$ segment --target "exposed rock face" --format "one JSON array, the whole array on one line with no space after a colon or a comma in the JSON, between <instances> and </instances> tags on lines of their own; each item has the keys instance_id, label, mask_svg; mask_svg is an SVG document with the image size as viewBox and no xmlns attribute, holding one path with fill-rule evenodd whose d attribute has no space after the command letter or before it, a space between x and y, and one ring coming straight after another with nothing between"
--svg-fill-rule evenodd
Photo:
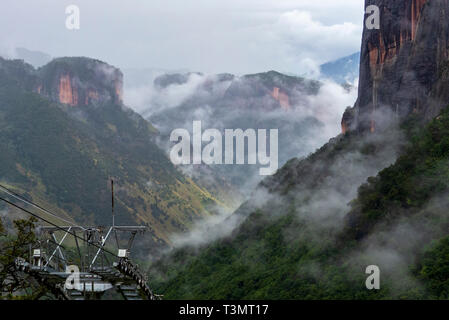
<instances>
[{"instance_id":1,"label":"exposed rock face","mask_svg":"<svg viewBox=\"0 0 449 320\"><path fill-rule=\"evenodd\" d=\"M69 75L65 74L66 75L61 75L59 79L59 102L64 103L62 104L78 105L78 97L77 90L73 90L71 83L71 79Z\"/></svg>"},{"instance_id":2,"label":"exposed rock face","mask_svg":"<svg viewBox=\"0 0 449 320\"><path fill-rule=\"evenodd\" d=\"M317 81L313 81L298 77L285 75L274 71L268 71L270 72L242 76L234 79L224 94L224 99L232 106L239 109L266 110L268 111L281 109L286 110L290 110L292 106L304 103L304 97L308 95L317 95L321 84Z\"/></svg>"},{"instance_id":3,"label":"exposed rock face","mask_svg":"<svg viewBox=\"0 0 449 320\"><path fill-rule=\"evenodd\" d=\"M274 99L278 101L281 106L281 108L285 110L289 110L290 109L290 105L289 98L288 94L284 93L279 87L274 87L272 92L271 94Z\"/></svg>"},{"instance_id":4,"label":"exposed rock face","mask_svg":"<svg viewBox=\"0 0 449 320\"><path fill-rule=\"evenodd\" d=\"M123 91L123 76L120 70L100 61L84 58L60 58L53 61L38 70L38 74L41 80L35 85L35 91L48 97L55 101L72 106L77 106L110 102L122 104Z\"/></svg>"},{"instance_id":5,"label":"exposed rock face","mask_svg":"<svg viewBox=\"0 0 449 320\"><path fill-rule=\"evenodd\" d=\"M341 121L342 133L344 134L355 129L355 108L348 107L345 111L343 115L342 122Z\"/></svg>"},{"instance_id":6,"label":"exposed rock face","mask_svg":"<svg viewBox=\"0 0 449 320\"><path fill-rule=\"evenodd\" d=\"M155 78L154 83L155 87L159 89L163 89L168 87L172 85L182 85L187 83L192 75L203 76L203 74L201 73L194 73L188 72L190 73L180 73L168 74L164 74Z\"/></svg>"},{"instance_id":7,"label":"exposed rock face","mask_svg":"<svg viewBox=\"0 0 449 320\"><path fill-rule=\"evenodd\" d=\"M355 128L362 131L376 131L383 126L384 121L394 118L402 119L411 113L416 113L422 115L423 120L431 119L439 113L441 109L449 103L448 96L441 86L445 81L443 72L448 64L449 50L449 0L365 0L365 6L376 5L380 8L381 17L380 30L370 30L365 27L362 40L359 91L358 99L353 112ZM342 123L343 132L349 128Z\"/></svg>"}]
</instances>

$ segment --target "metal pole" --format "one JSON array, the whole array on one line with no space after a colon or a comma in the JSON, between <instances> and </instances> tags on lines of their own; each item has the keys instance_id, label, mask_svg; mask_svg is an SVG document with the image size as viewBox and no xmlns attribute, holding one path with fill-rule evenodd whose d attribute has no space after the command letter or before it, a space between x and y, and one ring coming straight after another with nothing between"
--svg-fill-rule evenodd
<instances>
[{"instance_id":1,"label":"metal pole","mask_svg":"<svg viewBox=\"0 0 449 320\"><path fill-rule=\"evenodd\" d=\"M75 236L75 241L78 253L80 260L80 266L82 271L84 270L83 259L82 253L79 245L77 237ZM74 234L76 235L76 231L74 229Z\"/></svg>"},{"instance_id":2,"label":"metal pole","mask_svg":"<svg viewBox=\"0 0 449 320\"><path fill-rule=\"evenodd\" d=\"M58 250L59 254L59 255L62 259L64 264L67 264L64 262L65 260L65 258L60 248L66 237L71 230L72 226L71 228L70 226L62 238L58 244L58 242L53 232L51 235L53 238L57 246L56 247L56 248L51 255L44 267L46 267L50 262L53 257Z\"/></svg>"},{"instance_id":3,"label":"metal pole","mask_svg":"<svg viewBox=\"0 0 449 320\"><path fill-rule=\"evenodd\" d=\"M101 246L98 250L96 254L90 264L89 268L91 268L94 264L98 256L102 250L105 245L105 244L108 239L110 234L113 229L112 227L111 227L108 232L105 238L104 237L104 241L101 245Z\"/></svg>"},{"instance_id":4,"label":"metal pole","mask_svg":"<svg viewBox=\"0 0 449 320\"><path fill-rule=\"evenodd\" d=\"M112 178L111 180L111 190L112 206L112 225L114 228L115 224L115 220L114 205L114 182Z\"/></svg>"}]
</instances>

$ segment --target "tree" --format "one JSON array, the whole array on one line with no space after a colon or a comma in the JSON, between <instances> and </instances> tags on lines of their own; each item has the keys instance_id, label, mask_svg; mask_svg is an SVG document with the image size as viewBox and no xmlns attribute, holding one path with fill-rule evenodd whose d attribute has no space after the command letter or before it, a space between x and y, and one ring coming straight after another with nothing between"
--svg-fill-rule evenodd
<instances>
[{"instance_id":1,"label":"tree","mask_svg":"<svg viewBox=\"0 0 449 320\"><path fill-rule=\"evenodd\" d=\"M34 232L36 219L32 218L25 220L22 219L14 221L14 226L16 230L16 235L11 235L7 233L1 219L0 222L0 290L1 298L6 298L10 299L17 298L35 298L43 294L41 289L33 287L30 277L20 273L16 268L15 261L17 257L26 258L29 254L30 246L37 240Z\"/></svg>"}]
</instances>

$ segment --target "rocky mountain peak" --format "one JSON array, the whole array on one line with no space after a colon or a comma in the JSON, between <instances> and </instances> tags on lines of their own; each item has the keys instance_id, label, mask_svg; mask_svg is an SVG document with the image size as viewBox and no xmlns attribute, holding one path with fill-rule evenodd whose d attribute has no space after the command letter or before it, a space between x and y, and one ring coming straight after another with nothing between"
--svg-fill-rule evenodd
<instances>
[{"instance_id":1,"label":"rocky mountain peak","mask_svg":"<svg viewBox=\"0 0 449 320\"><path fill-rule=\"evenodd\" d=\"M40 80L34 88L36 92L48 97L54 101L72 106L79 106L109 102L122 104L123 94L123 75L120 70L101 61L92 59L74 57L76 58L59 58L52 61L38 70Z\"/></svg>"},{"instance_id":2,"label":"rocky mountain peak","mask_svg":"<svg viewBox=\"0 0 449 320\"><path fill-rule=\"evenodd\" d=\"M342 128L346 131L355 130L375 132L383 127L384 123L391 118L402 119L412 113L419 114L423 120L429 120L436 116L449 102L449 96L444 88L448 80L444 71L449 64L449 0L406 0L398 1L376 0L365 0L365 7L372 5L378 6L380 10L380 29L369 29L365 26L362 40L359 91L358 99L353 109L348 109L342 120Z\"/></svg>"}]
</instances>

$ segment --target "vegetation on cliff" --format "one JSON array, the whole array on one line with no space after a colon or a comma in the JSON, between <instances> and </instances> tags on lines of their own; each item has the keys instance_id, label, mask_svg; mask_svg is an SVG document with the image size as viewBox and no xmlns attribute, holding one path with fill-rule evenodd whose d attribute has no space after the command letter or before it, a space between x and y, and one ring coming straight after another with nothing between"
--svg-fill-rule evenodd
<instances>
[{"instance_id":1,"label":"vegetation on cliff","mask_svg":"<svg viewBox=\"0 0 449 320\"><path fill-rule=\"evenodd\" d=\"M150 275L158 276L157 290L168 298L217 299L368 299L400 298L404 299L446 297L449 287L445 276L449 263L447 259L449 215L449 203L443 200L449 191L449 173L447 164L449 160L449 112L445 112L421 130L415 124L412 118L402 127L412 138L395 163L382 171L359 188L357 196L347 209L351 211L345 218L341 227L322 229L298 213L306 206L307 198L293 203L287 195L294 189L295 182L282 181L280 190L284 195L279 202L290 205L259 209L253 212L232 235L200 249L191 247L182 249L151 266ZM351 135L346 135L332 149L328 146L303 161L292 161L281 170L287 171L304 166L312 159L314 163L328 160L332 153L346 153L350 148ZM365 286L365 267L371 264L380 265L382 272L381 291L368 291ZM367 144L364 150L372 156L377 152L375 146ZM302 171L302 180L307 180L318 173ZM405 234L412 238L401 239ZM326 176L326 169L320 173ZM316 184L314 191L320 190Z\"/></svg>"},{"instance_id":2,"label":"vegetation on cliff","mask_svg":"<svg viewBox=\"0 0 449 320\"><path fill-rule=\"evenodd\" d=\"M156 131L146 120L122 105L110 102L102 104L73 107L60 104L36 93L26 84L33 81L35 74L31 67L19 61L0 60L0 69L0 180L14 191L59 213L66 218L83 224L106 225L111 224L109 179L114 177L119 187L116 191L116 204L117 224L141 224L150 226L150 240L151 244L166 243L170 232L186 230L196 219L209 215L213 206L222 205L214 196L177 170L154 142ZM76 60L75 67L85 60Z\"/></svg>"}]
</instances>

